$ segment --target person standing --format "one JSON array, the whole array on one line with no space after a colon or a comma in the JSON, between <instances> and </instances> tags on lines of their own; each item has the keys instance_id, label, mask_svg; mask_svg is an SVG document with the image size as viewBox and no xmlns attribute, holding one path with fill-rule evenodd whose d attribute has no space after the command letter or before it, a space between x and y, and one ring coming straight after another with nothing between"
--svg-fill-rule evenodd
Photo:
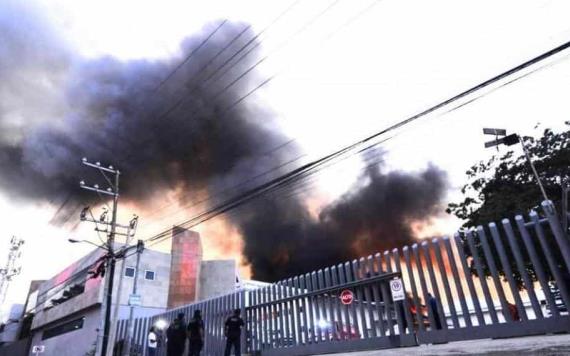
<instances>
[{"instance_id":1,"label":"person standing","mask_svg":"<svg viewBox=\"0 0 570 356\"><path fill-rule=\"evenodd\" d=\"M189 323L187 327L187 334L189 341L189 356L199 356L204 344L204 323L202 319L201 312L200 310L195 310L192 320Z\"/></svg>"},{"instance_id":2,"label":"person standing","mask_svg":"<svg viewBox=\"0 0 570 356\"><path fill-rule=\"evenodd\" d=\"M224 330L224 334L227 338L225 350L225 356L230 356L231 352L232 345L234 349L234 354L237 356L241 356L241 347L240 343L241 339L241 329L244 325L244 320L240 317L241 309L235 309L233 315L226 320Z\"/></svg>"},{"instance_id":3,"label":"person standing","mask_svg":"<svg viewBox=\"0 0 570 356\"><path fill-rule=\"evenodd\" d=\"M428 303L432 311L435 323L435 329L442 329L442 321L439 314L438 307L438 302L436 298L430 293L428 293Z\"/></svg>"},{"instance_id":4,"label":"person standing","mask_svg":"<svg viewBox=\"0 0 570 356\"><path fill-rule=\"evenodd\" d=\"M147 355L150 356L155 356L156 354L158 343L158 336L155 330L155 326L152 326L149 331L148 338L147 351Z\"/></svg>"},{"instance_id":5,"label":"person standing","mask_svg":"<svg viewBox=\"0 0 570 356\"><path fill-rule=\"evenodd\" d=\"M179 313L176 318L169 326L166 333L167 335L167 356L182 356L185 350L186 336L184 317L184 313Z\"/></svg>"}]
</instances>

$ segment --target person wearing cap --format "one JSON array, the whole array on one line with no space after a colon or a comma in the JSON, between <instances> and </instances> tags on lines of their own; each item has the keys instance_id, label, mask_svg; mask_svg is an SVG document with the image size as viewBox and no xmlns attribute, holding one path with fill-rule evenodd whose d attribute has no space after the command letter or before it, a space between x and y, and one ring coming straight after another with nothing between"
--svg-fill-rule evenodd
<instances>
[{"instance_id":1,"label":"person wearing cap","mask_svg":"<svg viewBox=\"0 0 570 356\"><path fill-rule=\"evenodd\" d=\"M201 312L200 310L195 310L193 317L189 323L187 327L187 334L189 341L189 356L199 356L203 346L204 342L204 323L202 319Z\"/></svg>"},{"instance_id":2,"label":"person wearing cap","mask_svg":"<svg viewBox=\"0 0 570 356\"><path fill-rule=\"evenodd\" d=\"M167 336L167 356L182 356L185 350L186 336L184 317L185 317L184 313L179 313L176 318L169 326L166 332Z\"/></svg>"},{"instance_id":3,"label":"person wearing cap","mask_svg":"<svg viewBox=\"0 0 570 356\"><path fill-rule=\"evenodd\" d=\"M230 356L232 347L234 348L234 352L236 356L241 356L241 347L240 343L241 339L241 329L244 325L244 320L240 317L241 309L235 309L233 315L226 320L224 330L224 334L227 338L225 350L225 356Z\"/></svg>"}]
</instances>

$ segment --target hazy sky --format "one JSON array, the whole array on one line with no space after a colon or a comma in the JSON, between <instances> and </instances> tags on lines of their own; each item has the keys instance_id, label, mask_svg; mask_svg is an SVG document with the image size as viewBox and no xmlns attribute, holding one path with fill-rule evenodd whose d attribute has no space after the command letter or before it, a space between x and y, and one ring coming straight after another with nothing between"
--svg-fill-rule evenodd
<instances>
[{"instance_id":1,"label":"hazy sky","mask_svg":"<svg viewBox=\"0 0 570 356\"><path fill-rule=\"evenodd\" d=\"M310 160L381 129L570 39L570 2L562 0L507 1L343 0L300 0L291 12L264 34L262 51L270 56L259 69L267 75L280 74L254 99L277 112L282 129L300 144ZM448 172L452 186L448 199L457 199L457 189L464 181L464 172L473 163L494 153L483 149L482 127L500 127L523 134L536 134L535 126L560 128L570 116L570 62L566 51L549 62L546 67L519 81L499 89L464 107L443 115L432 115L407 128L383 147L388 151L387 162L390 168L412 171L425 168L430 161ZM199 30L207 22L224 18L251 23L258 32L292 1L112 1L40 0L28 4L80 57L112 56L124 60L148 58L152 60L175 55L183 38ZM91 249L86 245L71 245L66 241L70 232L47 224L54 212L54 207L14 204L0 191L1 240L0 263L4 261L9 238L14 235L25 239L22 275L10 286L9 302L21 301L30 279L48 278ZM348 162L339 170L333 170L320 182L323 196L334 196L344 191L355 179L359 162ZM176 204L171 204L159 214L140 214L148 232L158 231L187 216L187 212L177 210ZM288 40L305 22L331 4L335 5L319 21L298 36ZM458 221L443 218L433 231L449 233L458 227ZM92 227L83 226L72 234L96 241ZM134 207L122 206L122 216L128 218ZM232 229L215 223L210 228ZM208 249L206 256L221 257Z\"/></svg>"}]
</instances>

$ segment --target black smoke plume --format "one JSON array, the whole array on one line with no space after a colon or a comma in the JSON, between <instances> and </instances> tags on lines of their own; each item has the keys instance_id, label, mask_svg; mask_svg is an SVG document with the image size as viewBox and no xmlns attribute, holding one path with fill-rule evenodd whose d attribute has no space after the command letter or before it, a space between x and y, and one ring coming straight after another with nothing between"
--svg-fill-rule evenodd
<instances>
[{"instance_id":1,"label":"black smoke plume","mask_svg":"<svg viewBox=\"0 0 570 356\"><path fill-rule=\"evenodd\" d=\"M259 153L270 150L275 144L285 140L272 123L271 113L260 107L244 104L230 111L225 111L259 80L254 73L223 91L226 85L256 60L255 50L236 66L232 60L225 68L233 69L218 81L216 76L202 84L226 59L255 35L247 30L222 55L215 57L222 48L246 28L245 24L228 22L167 81L159 89L157 85L219 25L207 24L201 33L191 36L181 44L180 55L170 59L150 61L144 60L120 61L110 57L88 60L73 55L47 25L35 18L32 10L15 3L1 9L0 42L5 44L0 60L0 125L3 133L0 143L0 187L14 197L68 202L70 208L78 201L90 197L77 188L78 179L88 173L80 163L82 157L120 167L124 174L123 195L126 199L145 200L165 189L176 187L184 191L204 189L218 181L237 175L246 168L254 172L266 163ZM178 102L175 110L164 114Z\"/></svg>"},{"instance_id":2,"label":"black smoke plume","mask_svg":"<svg viewBox=\"0 0 570 356\"><path fill-rule=\"evenodd\" d=\"M267 199L258 201L245 208L250 213L240 214L238 220L243 236L246 236L244 254L254 267L254 277L263 280L274 280L310 271L354 258L413 243L415 238L410 225L415 222L427 222L441 211L440 201L445 193L447 182L446 173L431 165L419 175L396 171L384 173L381 166L370 166L358 181L362 182L321 211L317 219L313 218L300 199L271 200Z\"/></svg>"},{"instance_id":3,"label":"black smoke plume","mask_svg":"<svg viewBox=\"0 0 570 356\"><path fill-rule=\"evenodd\" d=\"M204 83L213 71L255 35L244 24L227 22L199 51L193 51L219 24L209 24L181 44L180 54L169 59L120 61L111 57L86 59L76 54L38 13L31 2L4 0L0 13L0 190L16 200L47 202L60 207L57 222L61 223L94 197L78 188L78 181L88 173L79 162L82 157L119 167L123 173L122 198L151 206L156 195L174 189L185 192L180 199L193 201L200 194L208 194L275 167L298 153L294 145L265 154L288 140L280 132L272 113L253 97L228 112L229 107L263 80L254 70L242 80L224 90L228 84L256 61L259 55L255 49L224 77ZM417 175L398 172L384 173L380 168L370 169L361 178L362 183L322 211L317 219L311 216L301 197L256 200L231 217L244 236L244 256L251 263L255 278L271 280L341 261L360 252L396 246L413 241L410 222L427 220L437 212L439 201L445 189L445 175L434 166ZM191 52L191 57L165 85L158 86ZM223 48L235 37L236 41L222 53ZM179 101L176 109L164 114Z\"/></svg>"}]
</instances>

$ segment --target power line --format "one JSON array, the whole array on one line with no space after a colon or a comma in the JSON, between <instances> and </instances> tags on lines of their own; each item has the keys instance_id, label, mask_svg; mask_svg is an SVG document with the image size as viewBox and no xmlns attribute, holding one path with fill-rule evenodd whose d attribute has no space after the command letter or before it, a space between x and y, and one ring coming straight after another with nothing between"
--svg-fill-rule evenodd
<instances>
[{"instance_id":1,"label":"power line","mask_svg":"<svg viewBox=\"0 0 570 356\"><path fill-rule=\"evenodd\" d=\"M336 28L324 37L325 41L329 40L342 29L346 27L355 21L369 11L382 0L374 0L370 4L346 21L340 26ZM225 108L221 115L225 114L241 103L256 91L270 82L283 73L283 70L269 77L247 93ZM308 26L316 21L320 17L338 3L338 0L328 6L315 17L310 20L303 28L297 31L297 34L305 30ZM282 146L286 145L295 140L296 139L292 139L282 144L281 144L262 154L263 156L278 149ZM242 59L250 53L249 51L243 55L232 67L234 66ZM167 114L173 111L174 107L167 110ZM243 75L237 78L238 80L244 77L246 73L242 73ZM297 1L284 12L286 12L299 1ZM222 68L227 62L226 60L218 69ZM238 53L250 43L248 43L237 52ZM272 22L272 24L284 14L283 12L277 19ZM251 67L248 71L257 66L259 63ZM210 200L209 198L199 202L200 203ZM270 52L265 58L269 57L271 54ZM179 101L176 105L180 105L181 101ZM298 159L301 157L296 157L293 161ZM272 169L268 172L272 172L276 169ZM241 183L236 186L243 186ZM194 111L190 116L191 116L196 112ZM252 180L258 177L252 177ZM222 74L223 76L227 71ZM211 78L210 76L206 81ZM166 206L172 205L171 203ZM218 196L218 193L214 194ZM192 204L194 207L196 204ZM256 45L260 43L259 41ZM233 56L229 59L233 58Z\"/></svg>"},{"instance_id":2,"label":"power line","mask_svg":"<svg viewBox=\"0 0 570 356\"><path fill-rule=\"evenodd\" d=\"M293 39L305 31L327 13L335 6L341 1L339 0L335 0L309 21L306 23L291 36L288 37L281 43L269 53L260 59L242 73L236 77L231 81L223 88L214 95L214 99L221 95L250 73L257 67L264 62L273 54L285 46Z\"/></svg>"},{"instance_id":3,"label":"power line","mask_svg":"<svg viewBox=\"0 0 570 356\"><path fill-rule=\"evenodd\" d=\"M217 191L210 195L206 198L198 201L183 205L178 208L182 209L191 208L206 202L210 201L214 198L223 194L244 186L252 182L277 171L285 167L286 166L296 162L302 158L307 156L307 154L301 154L283 163L277 165L268 170L248 178L230 187L225 188ZM166 207L172 204L168 204L156 210L155 209L155 213L162 210ZM154 215L152 214L146 218Z\"/></svg>"},{"instance_id":4,"label":"power line","mask_svg":"<svg viewBox=\"0 0 570 356\"><path fill-rule=\"evenodd\" d=\"M184 60L175 67L158 85L153 92L155 93L169 80L175 75L177 71L185 65L194 55L196 53L228 22L226 18L194 49L184 58Z\"/></svg>"},{"instance_id":5,"label":"power line","mask_svg":"<svg viewBox=\"0 0 570 356\"><path fill-rule=\"evenodd\" d=\"M302 0L297 0L292 3L283 11L267 26L249 41L246 44L214 71L213 75L209 76L202 84L204 84L212 78L221 69L249 45L279 21L293 8ZM176 72L188 62L215 34L223 26L228 22L225 19L221 24L216 27L198 46L161 81L153 91L155 93L169 80L174 76ZM315 17L314 17L293 35L284 41L278 48L283 46L288 43L291 39L304 31L338 3L341 0L335 0ZM224 110L223 115L232 109L263 86L267 84L277 76L276 74L268 78L255 88L237 100ZM236 78L224 89L218 92L216 96L220 95L244 77L257 66L267 59L270 55L267 55L243 73ZM376 0L353 18L349 20L330 34L329 38L341 29L359 17L377 3L380 0ZM254 49L262 43L258 42L217 78L219 79L225 75L230 69L234 67ZM185 101L181 98L172 106L160 115L159 118L165 118ZM220 51L210 60L206 67L226 49L242 35L246 31L247 27L243 31L235 37ZM59 212L67 203L69 199L65 199L57 210ZM126 159L130 158L134 153L132 152L126 156ZM135 145L127 139L131 148ZM192 89L197 89L198 85Z\"/></svg>"},{"instance_id":6,"label":"power line","mask_svg":"<svg viewBox=\"0 0 570 356\"><path fill-rule=\"evenodd\" d=\"M267 55L236 78L228 85L215 95L220 95L244 77L264 61L278 49L286 45L293 38L303 32L337 4L341 0L336 0L330 4L316 16L306 23L291 36L281 43L274 51ZM220 66L202 84L206 83L210 79L220 70L263 33L264 33L302 0L295 1L282 12L266 27ZM187 56L185 60L181 63L157 86L156 90L160 89L163 83L173 77L174 73L180 68L209 40L213 37L213 35L227 22L224 21L194 50ZM222 114L224 114L228 112L263 86L267 84L280 74L278 73L268 78L255 88L244 95L227 107ZM337 32L351 23L366 12L381 0L376 0L355 16L350 19L337 28L327 36L327 40ZM236 36L221 50L210 60L206 67L236 40L246 31L247 27ZM262 42L255 43L255 46L242 55L237 61L218 77L218 79L224 76L230 69L234 67L256 47ZM183 100L178 100L176 103L159 116L159 118L164 118L182 104ZM133 155L133 152L127 156L127 159ZM194 90L200 86L198 85L193 88Z\"/></svg>"},{"instance_id":7,"label":"power line","mask_svg":"<svg viewBox=\"0 0 570 356\"><path fill-rule=\"evenodd\" d=\"M240 81L279 50L288 44L291 40L305 31L340 2L340 0L336 0L331 3L315 16L313 17L294 33L283 41L270 52L233 79L220 90L214 94L213 100L219 97ZM280 73L276 73L263 81L254 88L231 104L222 111L221 115L224 115L259 89L275 79ZM260 42L258 42L238 59L234 64L226 69L218 78L218 80L225 75L260 44ZM355 18L351 19L335 30L331 35L334 34L357 18L361 16L364 12L369 10L373 6L368 6L365 11L358 14ZM186 116L189 118L194 117L198 110L199 109L194 109L191 113ZM244 49L249 43L249 42L237 52L237 53ZM202 85L213 77L210 75ZM377 4L381 0L376 0L373 5ZM184 101L177 103L177 106L181 105ZM201 87L197 85L194 89ZM169 113L174 111L172 110L168 110ZM329 35L326 40L330 39Z\"/></svg>"},{"instance_id":8,"label":"power line","mask_svg":"<svg viewBox=\"0 0 570 356\"><path fill-rule=\"evenodd\" d=\"M227 20L224 20L195 48L184 58L182 62L178 64L175 68L168 73L164 79L160 81L158 85L154 88L148 96L152 99L152 95L156 94L164 85L169 80L175 75L177 71L190 61L193 56L219 31L221 27L227 23ZM71 197L71 193L69 193L63 200L52 217L52 220L59 214L68 203ZM146 106L144 105L132 115L136 116L142 112ZM131 145L132 148L133 143L127 135L122 138ZM115 130L110 133L118 135L119 130Z\"/></svg>"},{"instance_id":9,"label":"power line","mask_svg":"<svg viewBox=\"0 0 570 356\"><path fill-rule=\"evenodd\" d=\"M285 175L272 180L252 189L240 194L233 198L207 211L203 212L192 218L176 226L184 227L188 228L193 227L203 222L228 211L254 199L265 193L284 187L289 184L295 183L304 177L303 175L317 168L323 164L328 162L341 155L336 152L316 161L304 165L292 171ZM144 241L154 241L169 235L170 229L147 239ZM378 143L368 146L367 150ZM349 151L339 150L344 153Z\"/></svg>"},{"instance_id":10,"label":"power line","mask_svg":"<svg viewBox=\"0 0 570 356\"><path fill-rule=\"evenodd\" d=\"M207 63L200 68L197 72L200 75L206 72L206 69L224 52L230 47L245 33L251 28L251 25L247 25L235 36L224 46L211 58L209 59ZM172 105L164 112L157 116L156 120L159 121L166 117L184 103L187 96L194 92L195 87L188 93L182 96Z\"/></svg>"},{"instance_id":11,"label":"power line","mask_svg":"<svg viewBox=\"0 0 570 356\"><path fill-rule=\"evenodd\" d=\"M382 0L375 0L354 16L350 18L341 25L332 31L326 36L321 39L321 43L324 43L329 40L341 30L351 24L373 8L375 6ZM285 70L282 70L275 73L260 83L255 87L243 96L239 98L231 104L225 109L224 108L223 114L231 110L242 102L250 96L255 92L263 87L272 81L280 75L282 75Z\"/></svg>"},{"instance_id":12,"label":"power line","mask_svg":"<svg viewBox=\"0 0 570 356\"><path fill-rule=\"evenodd\" d=\"M248 51L224 71L218 78L218 79L224 76L227 72L233 68L243 59L256 48L261 45L262 41L253 42L256 40L278 22L298 4L301 0L296 0L280 13L265 27L248 41L232 55L230 56L220 65L204 80L191 88L190 92L185 94L171 107L158 117L158 119L162 119L166 117L181 105L185 103L187 97L193 93L202 86L209 82L213 78L228 64L252 43L255 43Z\"/></svg>"},{"instance_id":13,"label":"power line","mask_svg":"<svg viewBox=\"0 0 570 356\"><path fill-rule=\"evenodd\" d=\"M328 155L299 167L286 174L247 191L213 208L199 214L177 226L196 225L223 213L249 201L265 192L297 179L300 175L334 159L334 158L356 149L387 133L398 129L418 119L434 112L489 86L526 68L553 56L565 50L570 47L570 41L539 55L523 63L503 72L464 91L386 128L354 143L338 150ZM154 241L159 239L164 236L164 232L157 235L149 237L146 241Z\"/></svg>"}]
</instances>

